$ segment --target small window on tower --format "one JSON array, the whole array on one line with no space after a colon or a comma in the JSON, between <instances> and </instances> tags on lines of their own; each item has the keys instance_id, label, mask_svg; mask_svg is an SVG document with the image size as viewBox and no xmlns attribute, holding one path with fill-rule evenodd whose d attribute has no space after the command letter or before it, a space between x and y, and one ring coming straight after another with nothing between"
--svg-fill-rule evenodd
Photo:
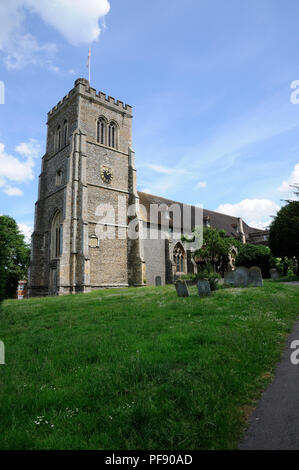
<instances>
[{"instance_id":1,"label":"small window on tower","mask_svg":"<svg viewBox=\"0 0 299 470\"><path fill-rule=\"evenodd\" d=\"M66 146L68 145L68 124L66 120L64 122L63 140L63 145Z\"/></svg>"},{"instance_id":2,"label":"small window on tower","mask_svg":"<svg viewBox=\"0 0 299 470\"><path fill-rule=\"evenodd\" d=\"M101 144L105 145L106 141L105 137L106 129L106 124L104 119L102 118L100 118L97 122L97 142Z\"/></svg>"},{"instance_id":3,"label":"small window on tower","mask_svg":"<svg viewBox=\"0 0 299 470\"><path fill-rule=\"evenodd\" d=\"M109 125L108 132L108 145L109 147L116 148L116 127L115 123L111 122Z\"/></svg>"},{"instance_id":4,"label":"small window on tower","mask_svg":"<svg viewBox=\"0 0 299 470\"><path fill-rule=\"evenodd\" d=\"M62 170L58 170L56 173L56 186L60 186L62 183Z\"/></svg>"},{"instance_id":5,"label":"small window on tower","mask_svg":"<svg viewBox=\"0 0 299 470\"><path fill-rule=\"evenodd\" d=\"M62 215L60 211L57 211L52 221L51 230L50 256L51 260L52 260L56 259L60 257L62 253L63 243L62 244L63 238L63 232Z\"/></svg>"},{"instance_id":6,"label":"small window on tower","mask_svg":"<svg viewBox=\"0 0 299 470\"><path fill-rule=\"evenodd\" d=\"M57 128L56 141L56 151L59 151L61 147L61 127L60 124Z\"/></svg>"}]
</instances>

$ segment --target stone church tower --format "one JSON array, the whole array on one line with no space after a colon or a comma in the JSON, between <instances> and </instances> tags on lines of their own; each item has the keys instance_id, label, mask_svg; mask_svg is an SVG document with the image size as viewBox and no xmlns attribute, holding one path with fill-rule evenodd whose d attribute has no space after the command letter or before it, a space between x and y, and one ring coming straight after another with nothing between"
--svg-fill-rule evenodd
<instances>
[{"instance_id":1,"label":"stone church tower","mask_svg":"<svg viewBox=\"0 0 299 470\"><path fill-rule=\"evenodd\" d=\"M83 292L102 287L122 287L130 285L138 286L143 284L145 276L145 265L139 240L129 240L127 234L129 221L136 218L136 230L142 230L142 223L139 217L139 199L136 186L135 156L132 147L132 108L90 87L89 82L83 78L76 80L74 88L48 114L47 150L42 160L42 169L39 182L39 192L35 212L35 225L32 237L32 254L29 273L29 296L54 295ZM113 234L109 237L102 240L100 234L106 231ZM105 214L105 208L108 204L110 207ZM130 209L128 218L128 205Z\"/></svg>"}]
</instances>

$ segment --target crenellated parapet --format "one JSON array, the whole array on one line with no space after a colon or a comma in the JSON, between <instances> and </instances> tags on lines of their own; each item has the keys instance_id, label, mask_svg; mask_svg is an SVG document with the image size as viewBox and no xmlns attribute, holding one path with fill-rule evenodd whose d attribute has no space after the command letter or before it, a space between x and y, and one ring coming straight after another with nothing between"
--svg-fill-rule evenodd
<instances>
[{"instance_id":1,"label":"crenellated parapet","mask_svg":"<svg viewBox=\"0 0 299 470\"><path fill-rule=\"evenodd\" d=\"M48 118L50 118L58 111L68 102L70 101L71 97L73 97L75 94L76 92L74 87L61 101L59 101L48 113Z\"/></svg>"},{"instance_id":2,"label":"crenellated parapet","mask_svg":"<svg viewBox=\"0 0 299 470\"><path fill-rule=\"evenodd\" d=\"M89 81L83 78L78 78L74 84L74 88L60 101L49 111L48 116L49 120L52 117L76 95L78 94L82 94L93 101L106 106L110 107L116 111L132 115L132 107L120 100L116 100L114 97L108 96L103 92L99 91L99 92L94 88L90 87Z\"/></svg>"}]
</instances>

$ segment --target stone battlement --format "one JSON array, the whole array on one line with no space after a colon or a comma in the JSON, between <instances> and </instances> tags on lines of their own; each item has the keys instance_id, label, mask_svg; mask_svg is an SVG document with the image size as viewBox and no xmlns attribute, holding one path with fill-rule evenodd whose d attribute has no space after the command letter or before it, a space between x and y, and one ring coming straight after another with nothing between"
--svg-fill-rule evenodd
<instances>
[{"instance_id":1,"label":"stone battlement","mask_svg":"<svg viewBox=\"0 0 299 470\"><path fill-rule=\"evenodd\" d=\"M132 114L132 107L124 102L119 100L115 100L115 98L108 96L104 93L99 90L98 94L95 88L90 87L89 81L83 78L80 78L75 81L73 89L60 101L49 111L48 116L49 118L57 112L65 103L69 101L71 97L78 93L84 93L88 97L95 100L107 105L112 106L113 108L123 112L125 111L129 114Z\"/></svg>"}]
</instances>

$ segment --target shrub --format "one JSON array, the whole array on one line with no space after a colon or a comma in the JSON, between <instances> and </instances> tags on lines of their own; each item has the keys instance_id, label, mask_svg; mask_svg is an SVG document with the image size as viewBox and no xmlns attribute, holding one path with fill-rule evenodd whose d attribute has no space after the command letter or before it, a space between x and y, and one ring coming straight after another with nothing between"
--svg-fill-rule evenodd
<instances>
[{"instance_id":1,"label":"shrub","mask_svg":"<svg viewBox=\"0 0 299 470\"><path fill-rule=\"evenodd\" d=\"M217 289L219 280L221 277L218 273L210 271L206 269L205 270L198 272L198 274L196 276L196 280L198 280L207 279L209 282L211 290L214 291Z\"/></svg>"},{"instance_id":2,"label":"shrub","mask_svg":"<svg viewBox=\"0 0 299 470\"><path fill-rule=\"evenodd\" d=\"M280 209L270 226L269 245L274 256L283 258L286 257L290 259L294 257L296 258L299 266L299 239L298 235L299 219L299 201L287 201L288 203Z\"/></svg>"},{"instance_id":3,"label":"shrub","mask_svg":"<svg viewBox=\"0 0 299 470\"><path fill-rule=\"evenodd\" d=\"M268 246L261 245L257 245L247 244L241 246L238 253L236 260L236 266L243 266L249 268L253 266L257 266L262 270L262 274L264 278L269 278L269 272L271 265L271 252Z\"/></svg>"},{"instance_id":4,"label":"shrub","mask_svg":"<svg viewBox=\"0 0 299 470\"><path fill-rule=\"evenodd\" d=\"M296 263L295 259L291 259L286 257L282 258L273 258L272 265L279 271L280 275L285 276L291 276L296 274Z\"/></svg>"},{"instance_id":5,"label":"shrub","mask_svg":"<svg viewBox=\"0 0 299 470\"><path fill-rule=\"evenodd\" d=\"M193 274L189 273L191 274L186 274L179 276L180 281L181 280L192 281L196 281L196 276L197 275Z\"/></svg>"}]
</instances>

